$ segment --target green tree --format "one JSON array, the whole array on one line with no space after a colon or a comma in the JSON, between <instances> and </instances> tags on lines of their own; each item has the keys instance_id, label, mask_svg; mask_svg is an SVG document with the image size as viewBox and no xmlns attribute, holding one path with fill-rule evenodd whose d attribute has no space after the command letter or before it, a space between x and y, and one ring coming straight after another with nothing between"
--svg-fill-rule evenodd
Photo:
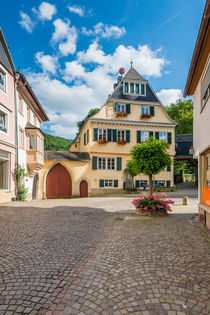
<instances>
[{"instance_id":1,"label":"green tree","mask_svg":"<svg viewBox=\"0 0 210 315\"><path fill-rule=\"evenodd\" d=\"M192 134L193 132L193 103L191 99L187 100L182 100L184 101L179 100L176 104L169 104L171 105L165 107L166 110L170 117L178 123L178 125L175 130L176 135L177 134Z\"/></svg>"},{"instance_id":2,"label":"green tree","mask_svg":"<svg viewBox=\"0 0 210 315\"><path fill-rule=\"evenodd\" d=\"M152 194L153 189L152 180L152 176L157 174L161 172L165 167L170 166L172 162L170 156L167 152L166 150L169 146L169 144L163 141L158 140L151 137L148 141L134 146L131 151L131 157L134 163L134 167L136 168L137 174L143 174L148 176L149 178L149 194Z\"/></svg>"},{"instance_id":3,"label":"green tree","mask_svg":"<svg viewBox=\"0 0 210 315\"><path fill-rule=\"evenodd\" d=\"M16 179L16 200L23 201L25 201L27 196L27 191L28 191L24 184L23 180L27 175L24 168L22 168L22 166L18 164L19 165L16 165L15 173Z\"/></svg>"},{"instance_id":4,"label":"green tree","mask_svg":"<svg viewBox=\"0 0 210 315\"><path fill-rule=\"evenodd\" d=\"M98 108L93 108L95 109L91 109L88 113L85 118L78 122L77 121L77 126L79 130L77 131L80 131L84 124L86 120L99 112L101 110Z\"/></svg>"},{"instance_id":5,"label":"green tree","mask_svg":"<svg viewBox=\"0 0 210 315\"><path fill-rule=\"evenodd\" d=\"M138 175L138 173L133 159L129 159L131 160L128 160L127 164L127 168L126 169L128 174L131 176L132 180L132 188L134 188L134 177Z\"/></svg>"},{"instance_id":6,"label":"green tree","mask_svg":"<svg viewBox=\"0 0 210 315\"><path fill-rule=\"evenodd\" d=\"M61 137L55 136L45 133L44 144L44 148L45 150L56 151L69 151L69 147L72 141L73 140L66 139Z\"/></svg>"}]
</instances>

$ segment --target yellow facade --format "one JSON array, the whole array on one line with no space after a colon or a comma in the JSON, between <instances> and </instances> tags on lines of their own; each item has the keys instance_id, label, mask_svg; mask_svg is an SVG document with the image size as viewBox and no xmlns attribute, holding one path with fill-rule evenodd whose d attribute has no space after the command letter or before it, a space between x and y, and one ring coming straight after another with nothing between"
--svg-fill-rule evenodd
<instances>
[{"instance_id":1,"label":"yellow facade","mask_svg":"<svg viewBox=\"0 0 210 315\"><path fill-rule=\"evenodd\" d=\"M90 160L85 162L67 160L51 160L45 161L45 165L41 172L41 195L45 197L46 191L46 177L50 168L57 163L64 165L70 174L72 182L72 196L76 196L80 195L80 182L85 179L88 184L88 195L93 195L120 190L124 189L125 183L131 181L126 171L127 162L130 158L130 151L134 145L141 141L146 141L148 137L152 135L157 138L165 137L165 140L171 142L168 151L173 160L175 153L175 128L176 124L167 114L164 108L149 85L148 81L144 80L139 74L139 86L143 80L145 86L148 85L147 90L150 96L132 97L126 94L125 98L115 98L115 91L119 94L119 90L126 81L133 82L132 75L135 75L135 83L138 79L135 71L132 67L116 88L114 92L103 106L99 113L88 119L72 144L70 150L72 153L85 152L89 154ZM154 185L170 186L174 186L173 173L173 164L170 169L162 172L154 177ZM148 180L147 176L136 176L134 181L138 188L143 182ZM142 108L153 113L152 117L146 118L142 118ZM128 142L120 145L117 141L126 138ZM106 138L106 143L100 144L99 141ZM123 108L124 111L118 110Z\"/></svg>"}]
</instances>

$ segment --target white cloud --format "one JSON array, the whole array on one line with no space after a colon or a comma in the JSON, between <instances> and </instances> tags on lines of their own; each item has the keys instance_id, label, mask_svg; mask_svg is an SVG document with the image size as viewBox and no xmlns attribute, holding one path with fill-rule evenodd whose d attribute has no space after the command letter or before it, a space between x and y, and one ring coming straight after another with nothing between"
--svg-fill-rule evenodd
<instances>
[{"instance_id":1,"label":"white cloud","mask_svg":"<svg viewBox=\"0 0 210 315\"><path fill-rule=\"evenodd\" d=\"M37 10L34 8L32 8L32 10L37 16L37 18L43 21L46 20L51 20L53 16L54 15L55 15L57 11L56 6L50 3L43 1L39 6L38 10Z\"/></svg>"},{"instance_id":2,"label":"white cloud","mask_svg":"<svg viewBox=\"0 0 210 315\"><path fill-rule=\"evenodd\" d=\"M85 13L85 9L77 5L73 5L75 6L67 6L67 7L71 13L73 13L77 14L82 17L83 17Z\"/></svg>"},{"instance_id":3,"label":"white cloud","mask_svg":"<svg viewBox=\"0 0 210 315\"><path fill-rule=\"evenodd\" d=\"M20 12L21 20L19 21L19 25L20 24L22 28L24 28L27 32L32 33L34 28L35 24L31 19L30 16L23 12Z\"/></svg>"},{"instance_id":4,"label":"white cloud","mask_svg":"<svg viewBox=\"0 0 210 315\"><path fill-rule=\"evenodd\" d=\"M41 52L37 52L35 56L37 62L41 67L44 72L49 72L53 74L56 74L56 69L58 65L58 58L54 56L55 57L48 55L44 55L44 53L42 50Z\"/></svg>"},{"instance_id":5,"label":"white cloud","mask_svg":"<svg viewBox=\"0 0 210 315\"><path fill-rule=\"evenodd\" d=\"M119 28L119 27L112 25L106 25L101 22L94 26L93 30L89 30L85 27L82 28L82 33L87 36L94 35L98 37L107 38L118 38L122 36L126 33L126 31L124 27Z\"/></svg>"},{"instance_id":6,"label":"white cloud","mask_svg":"<svg viewBox=\"0 0 210 315\"><path fill-rule=\"evenodd\" d=\"M62 53L62 55L66 56L69 54L73 54L76 50L77 37L78 37L77 33L77 29L74 26L70 27L70 20L63 21L60 19L56 19L53 23L55 30L52 36L52 38L51 42L54 44L59 43L58 47L60 52Z\"/></svg>"},{"instance_id":7,"label":"white cloud","mask_svg":"<svg viewBox=\"0 0 210 315\"><path fill-rule=\"evenodd\" d=\"M160 99L164 106L170 105L172 103L176 103L176 101L180 99L182 96L182 90L180 89L161 89L157 94L157 95Z\"/></svg>"}]
</instances>

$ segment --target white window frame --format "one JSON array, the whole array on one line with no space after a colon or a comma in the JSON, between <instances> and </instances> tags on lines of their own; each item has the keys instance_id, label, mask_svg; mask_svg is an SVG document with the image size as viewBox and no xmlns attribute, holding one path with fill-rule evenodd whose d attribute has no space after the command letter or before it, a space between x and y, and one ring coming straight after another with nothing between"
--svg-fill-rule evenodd
<instances>
[{"instance_id":1,"label":"white window frame","mask_svg":"<svg viewBox=\"0 0 210 315\"><path fill-rule=\"evenodd\" d=\"M31 123L30 122L31 114L29 106L27 106L26 114L27 118L26 116L27 120L27 122Z\"/></svg>"},{"instance_id":2,"label":"white window frame","mask_svg":"<svg viewBox=\"0 0 210 315\"><path fill-rule=\"evenodd\" d=\"M123 93L126 95L131 95L146 96L146 84L142 82L134 81L131 82L125 81L123 85ZM128 92L125 92L125 83L128 83ZM132 94L131 91L131 83L134 84L134 91ZM141 93L141 86L144 85L144 94ZM139 87L139 93L136 92L136 85L140 86Z\"/></svg>"},{"instance_id":3,"label":"white window frame","mask_svg":"<svg viewBox=\"0 0 210 315\"><path fill-rule=\"evenodd\" d=\"M107 129L103 128L98 128L98 140L107 140ZM100 131L102 131L102 138L100 138ZM105 136L104 138L104 134L105 132Z\"/></svg>"},{"instance_id":4,"label":"white window frame","mask_svg":"<svg viewBox=\"0 0 210 315\"><path fill-rule=\"evenodd\" d=\"M24 149L24 130L23 129L19 128L19 148ZM20 142L21 138L21 134L22 136L22 146L21 144L21 140Z\"/></svg>"},{"instance_id":5,"label":"white window frame","mask_svg":"<svg viewBox=\"0 0 210 315\"><path fill-rule=\"evenodd\" d=\"M6 172L4 173L6 173L5 177L6 175L5 180L6 184L4 188L0 188L0 191L8 191L9 187L9 163L10 157L9 153L2 150L0 150L0 161L6 162ZM1 155L1 152L5 153L5 156Z\"/></svg>"},{"instance_id":6,"label":"white window frame","mask_svg":"<svg viewBox=\"0 0 210 315\"><path fill-rule=\"evenodd\" d=\"M28 150L37 150L37 146L36 141L37 143L36 135L32 133L30 134L28 134ZM35 148L30 148L30 137L33 136L35 140L34 145L35 143Z\"/></svg>"},{"instance_id":7,"label":"white window frame","mask_svg":"<svg viewBox=\"0 0 210 315\"><path fill-rule=\"evenodd\" d=\"M0 133L2 133L8 135L9 133L9 111L4 108L5 107L0 106L0 112L2 112L5 116L5 127L6 131L5 131L1 129L0 128Z\"/></svg>"},{"instance_id":8,"label":"white window frame","mask_svg":"<svg viewBox=\"0 0 210 315\"><path fill-rule=\"evenodd\" d=\"M148 187L148 180L140 180L140 187L145 187L146 184ZM143 184L144 184L144 185L143 186Z\"/></svg>"},{"instance_id":9,"label":"white window frame","mask_svg":"<svg viewBox=\"0 0 210 315\"><path fill-rule=\"evenodd\" d=\"M144 114L150 114L150 106L148 105L141 105L141 115Z\"/></svg>"},{"instance_id":10,"label":"white window frame","mask_svg":"<svg viewBox=\"0 0 210 315\"><path fill-rule=\"evenodd\" d=\"M114 188L114 180L112 179L104 179L104 188ZM107 181L108 185L106 187L106 183ZM109 185L110 184L112 185Z\"/></svg>"},{"instance_id":11,"label":"white window frame","mask_svg":"<svg viewBox=\"0 0 210 315\"><path fill-rule=\"evenodd\" d=\"M121 141L122 139L126 140L126 130L124 129L117 129L117 141ZM123 134L124 132L124 136L123 138Z\"/></svg>"},{"instance_id":12,"label":"white window frame","mask_svg":"<svg viewBox=\"0 0 210 315\"><path fill-rule=\"evenodd\" d=\"M159 140L161 140L167 142L167 132L159 132ZM161 134L162 134L162 135L161 136Z\"/></svg>"},{"instance_id":13,"label":"white window frame","mask_svg":"<svg viewBox=\"0 0 210 315\"><path fill-rule=\"evenodd\" d=\"M157 180L157 187L165 187L166 185L166 181L164 180ZM162 182L163 184L163 186L160 186L159 183Z\"/></svg>"},{"instance_id":14,"label":"white window frame","mask_svg":"<svg viewBox=\"0 0 210 315\"><path fill-rule=\"evenodd\" d=\"M4 76L4 81L5 89L3 89L1 83L0 86L0 91L1 91L7 94L7 72L1 65L0 67L0 72L2 72Z\"/></svg>"},{"instance_id":15,"label":"white window frame","mask_svg":"<svg viewBox=\"0 0 210 315\"><path fill-rule=\"evenodd\" d=\"M141 131L141 141L144 142L148 141L149 137L149 131Z\"/></svg>"},{"instance_id":16,"label":"white window frame","mask_svg":"<svg viewBox=\"0 0 210 315\"><path fill-rule=\"evenodd\" d=\"M102 156L98 156L97 159L97 170L108 171L116 171L116 158L114 157L109 157L111 156L106 157ZM109 170L108 165L108 159L112 160L110 162L110 164L111 168ZM102 160L99 164L99 159L104 160L104 164ZM114 168L112 168L112 167L114 163ZM103 166L105 167L100 167Z\"/></svg>"}]
</instances>

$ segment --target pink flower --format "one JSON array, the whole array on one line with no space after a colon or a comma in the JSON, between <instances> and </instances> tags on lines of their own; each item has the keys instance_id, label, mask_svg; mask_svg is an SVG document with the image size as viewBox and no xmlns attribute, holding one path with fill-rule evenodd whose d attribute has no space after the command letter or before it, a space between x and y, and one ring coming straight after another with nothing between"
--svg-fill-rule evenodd
<instances>
[{"instance_id":1,"label":"pink flower","mask_svg":"<svg viewBox=\"0 0 210 315\"><path fill-rule=\"evenodd\" d=\"M161 193L161 194L165 199L167 196L165 193Z\"/></svg>"},{"instance_id":2,"label":"pink flower","mask_svg":"<svg viewBox=\"0 0 210 315\"><path fill-rule=\"evenodd\" d=\"M152 207L152 211L153 209L155 212L156 208L157 207Z\"/></svg>"},{"instance_id":3,"label":"pink flower","mask_svg":"<svg viewBox=\"0 0 210 315\"><path fill-rule=\"evenodd\" d=\"M157 205L158 208L161 209L161 205Z\"/></svg>"},{"instance_id":4,"label":"pink flower","mask_svg":"<svg viewBox=\"0 0 210 315\"><path fill-rule=\"evenodd\" d=\"M148 208L146 207L144 209L146 212Z\"/></svg>"},{"instance_id":5,"label":"pink flower","mask_svg":"<svg viewBox=\"0 0 210 315\"><path fill-rule=\"evenodd\" d=\"M174 201L173 200L169 200L170 203L173 204L174 204Z\"/></svg>"},{"instance_id":6,"label":"pink flower","mask_svg":"<svg viewBox=\"0 0 210 315\"><path fill-rule=\"evenodd\" d=\"M159 197L158 199L157 197L156 201L160 201Z\"/></svg>"}]
</instances>

